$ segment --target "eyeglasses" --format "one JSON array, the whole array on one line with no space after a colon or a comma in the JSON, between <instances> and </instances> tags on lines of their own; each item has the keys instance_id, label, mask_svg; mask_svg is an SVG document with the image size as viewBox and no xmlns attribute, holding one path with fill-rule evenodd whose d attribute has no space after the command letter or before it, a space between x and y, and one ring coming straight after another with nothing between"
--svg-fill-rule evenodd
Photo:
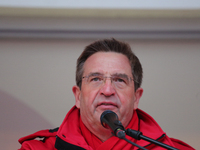
<instances>
[{"instance_id":1,"label":"eyeglasses","mask_svg":"<svg viewBox=\"0 0 200 150\"><path fill-rule=\"evenodd\" d=\"M113 86L114 85L116 88L123 89L129 86L134 85L132 84L131 84L133 80L134 81L131 77L129 77L125 74L118 74L112 75L109 77L103 75L98 73L93 73L87 76L82 77L82 79L85 79L86 83L87 84L91 87L93 88L97 88L102 86L106 81L106 79L110 79Z\"/></svg>"}]
</instances>

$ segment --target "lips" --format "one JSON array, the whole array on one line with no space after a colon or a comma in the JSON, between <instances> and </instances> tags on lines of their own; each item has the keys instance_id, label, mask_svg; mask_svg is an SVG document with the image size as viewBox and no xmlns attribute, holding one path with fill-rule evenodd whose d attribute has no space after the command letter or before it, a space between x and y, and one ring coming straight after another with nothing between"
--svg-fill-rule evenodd
<instances>
[{"instance_id":1,"label":"lips","mask_svg":"<svg viewBox=\"0 0 200 150\"><path fill-rule=\"evenodd\" d=\"M115 103L111 102L102 102L98 104L97 107L100 106L104 106L107 107L105 106L110 107L108 106L113 107L118 107Z\"/></svg>"},{"instance_id":2,"label":"lips","mask_svg":"<svg viewBox=\"0 0 200 150\"><path fill-rule=\"evenodd\" d=\"M111 105L113 104L105 103L100 104L103 105Z\"/></svg>"}]
</instances>

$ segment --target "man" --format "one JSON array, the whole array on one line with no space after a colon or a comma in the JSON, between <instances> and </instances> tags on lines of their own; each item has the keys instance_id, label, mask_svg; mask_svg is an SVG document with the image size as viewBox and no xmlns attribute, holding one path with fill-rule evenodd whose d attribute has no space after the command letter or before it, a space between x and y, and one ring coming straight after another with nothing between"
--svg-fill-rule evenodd
<instances>
[{"instance_id":1,"label":"man","mask_svg":"<svg viewBox=\"0 0 200 150\"><path fill-rule=\"evenodd\" d=\"M123 149L130 150L135 150L139 148L122 140L112 134L110 129L105 128L101 125L100 118L101 114L106 110L110 110L116 113L123 126L134 130L141 131L144 135L176 148L187 150L192 150L193 148L183 142L168 137L162 130L153 118L138 108L139 101L143 93L143 89L141 87L143 72L139 59L133 53L129 45L123 42L118 41L114 39L107 39L103 40L97 41L87 46L80 56L77 61L76 76L76 86L73 86L72 90L74 94L76 102L74 107L69 111L59 129L49 130L43 130L18 140L22 145L21 150L27 149L28 150L37 150L35 149L50 150L85 150L83 149L92 150L103 150L101 149L110 150L119 150ZM162 150L163 148L143 140L137 140L127 136L126 138L139 145L148 149ZM36 137L43 137L43 140L35 140Z\"/></svg>"}]
</instances>

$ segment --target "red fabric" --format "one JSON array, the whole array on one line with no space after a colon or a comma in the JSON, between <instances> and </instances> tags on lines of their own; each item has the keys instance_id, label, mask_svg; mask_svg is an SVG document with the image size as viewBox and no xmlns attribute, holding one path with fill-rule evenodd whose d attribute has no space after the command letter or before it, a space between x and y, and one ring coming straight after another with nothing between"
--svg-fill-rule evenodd
<instances>
[{"instance_id":1,"label":"red fabric","mask_svg":"<svg viewBox=\"0 0 200 150\"><path fill-rule=\"evenodd\" d=\"M49 132L49 130L41 130L39 131L34 133L30 135L23 137L18 140L21 145L23 142L24 141L34 139L37 137L55 137L57 133L55 132L51 133L53 132Z\"/></svg>"},{"instance_id":2,"label":"red fabric","mask_svg":"<svg viewBox=\"0 0 200 150\"><path fill-rule=\"evenodd\" d=\"M40 149L43 150L57 150L54 147L55 139L56 141L55 135L56 137L56 132L51 133L51 132L48 131L50 130L42 130L40 131L39 131L35 133L24 137L19 139L18 141L22 144L21 148L18 150L36 150ZM44 138L44 140L35 140L33 139L37 138L40 137Z\"/></svg>"},{"instance_id":3,"label":"red fabric","mask_svg":"<svg viewBox=\"0 0 200 150\"><path fill-rule=\"evenodd\" d=\"M71 110L66 117L61 126L59 130L57 135L63 140L67 142L84 148L88 150L98 149L96 150L104 149L108 150L123 149L138 149L138 148L129 144L123 140L119 139L118 138L114 136L109 139L103 143L95 136L81 123L79 114L80 114L78 109L74 107ZM157 139L163 135L164 134L165 134L158 124L157 124L153 118L144 112L138 109L135 113L134 112L133 118L127 128L131 128L137 130L139 129L145 136L150 137L153 139ZM142 140L135 140L130 137L126 137L130 140L137 143L138 145L142 146L146 146L150 144L149 142ZM162 142L169 145L174 146L173 142L166 136L160 141ZM151 144L147 149L149 148L153 150L164 150L164 148Z\"/></svg>"},{"instance_id":4,"label":"red fabric","mask_svg":"<svg viewBox=\"0 0 200 150\"><path fill-rule=\"evenodd\" d=\"M79 110L74 106L68 113L66 116L57 133L49 133L48 130L43 130L31 135L25 137L20 139L19 142L22 143L22 148L19 150L36 150L40 149L45 150L55 150L54 146L55 144L55 134L61 139L66 142L83 148L87 150L103 150L101 149L110 150L117 150L121 149L128 150L134 150L138 149L138 148L129 144L125 141L120 139L114 136L110 138L106 141L102 142L85 127L80 118L80 114ZM133 118L129 124L127 128L131 128L132 129L141 131L144 135L153 139L157 139L161 137L164 133L160 127L151 116L142 111L138 109L138 110L134 112ZM159 139L159 141L182 150L182 149L187 150L195 150L188 145L178 140L172 139L172 140L167 136ZM153 144L149 144L149 142L142 140L136 140L128 136L127 137L128 139L136 143L141 146L147 146L146 149L157 150L166 150L160 147ZM32 140L38 136L45 137L45 141Z\"/></svg>"},{"instance_id":5,"label":"red fabric","mask_svg":"<svg viewBox=\"0 0 200 150\"><path fill-rule=\"evenodd\" d=\"M187 144L177 139L171 138L170 138L173 143L175 146L177 148L181 150L196 150Z\"/></svg>"},{"instance_id":6,"label":"red fabric","mask_svg":"<svg viewBox=\"0 0 200 150\"><path fill-rule=\"evenodd\" d=\"M84 148L88 150L92 150L92 149L86 142L83 136L82 135L80 128L80 114L79 109L78 109L74 106L68 113L65 118L58 131L57 135L63 140L74 145L76 145Z\"/></svg>"},{"instance_id":7,"label":"red fabric","mask_svg":"<svg viewBox=\"0 0 200 150\"><path fill-rule=\"evenodd\" d=\"M133 146L130 144L126 144L128 143L124 140L122 140L114 136L108 139L107 141L103 142L97 137L88 130L80 119L80 126L82 133L86 140L86 141L93 149L98 150L107 149L105 150L113 149L111 150L128 149L133 149ZM136 112L134 112L133 117L127 128L131 128L135 130L138 130L138 118ZM135 140L129 137L125 137L134 142L135 142ZM135 128L132 128L133 127Z\"/></svg>"},{"instance_id":8,"label":"red fabric","mask_svg":"<svg viewBox=\"0 0 200 150\"><path fill-rule=\"evenodd\" d=\"M55 137L48 137L50 138L46 138L45 141L33 140L24 141L22 144L21 148L18 150L56 150L56 148L54 148L55 142Z\"/></svg>"}]
</instances>

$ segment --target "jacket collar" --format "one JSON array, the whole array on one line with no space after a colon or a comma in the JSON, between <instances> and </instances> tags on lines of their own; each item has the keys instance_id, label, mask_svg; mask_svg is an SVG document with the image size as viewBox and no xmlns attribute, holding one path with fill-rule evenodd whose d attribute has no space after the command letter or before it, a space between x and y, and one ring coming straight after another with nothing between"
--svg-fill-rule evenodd
<instances>
[{"instance_id":1,"label":"jacket collar","mask_svg":"<svg viewBox=\"0 0 200 150\"><path fill-rule=\"evenodd\" d=\"M74 106L68 113L65 118L59 129L57 133L57 143L62 140L63 141L69 144L75 145L75 146L83 148L83 149L92 150L93 148L89 146L85 139L85 138L82 134L80 127L80 114L79 109L78 109ZM128 128L132 128L132 129L141 131L145 136L150 137L155 140L160 138L164 136L162 135L166 135L154 119L149 115L143 111L137 108L136 113L138 119L137 124L133 123L132 127L129 123ZM143 140L135 140L133 141L142 146L146 146L150 143ZM131 137L128 138L131 139Z\"/></svg>"}]
</instances>

